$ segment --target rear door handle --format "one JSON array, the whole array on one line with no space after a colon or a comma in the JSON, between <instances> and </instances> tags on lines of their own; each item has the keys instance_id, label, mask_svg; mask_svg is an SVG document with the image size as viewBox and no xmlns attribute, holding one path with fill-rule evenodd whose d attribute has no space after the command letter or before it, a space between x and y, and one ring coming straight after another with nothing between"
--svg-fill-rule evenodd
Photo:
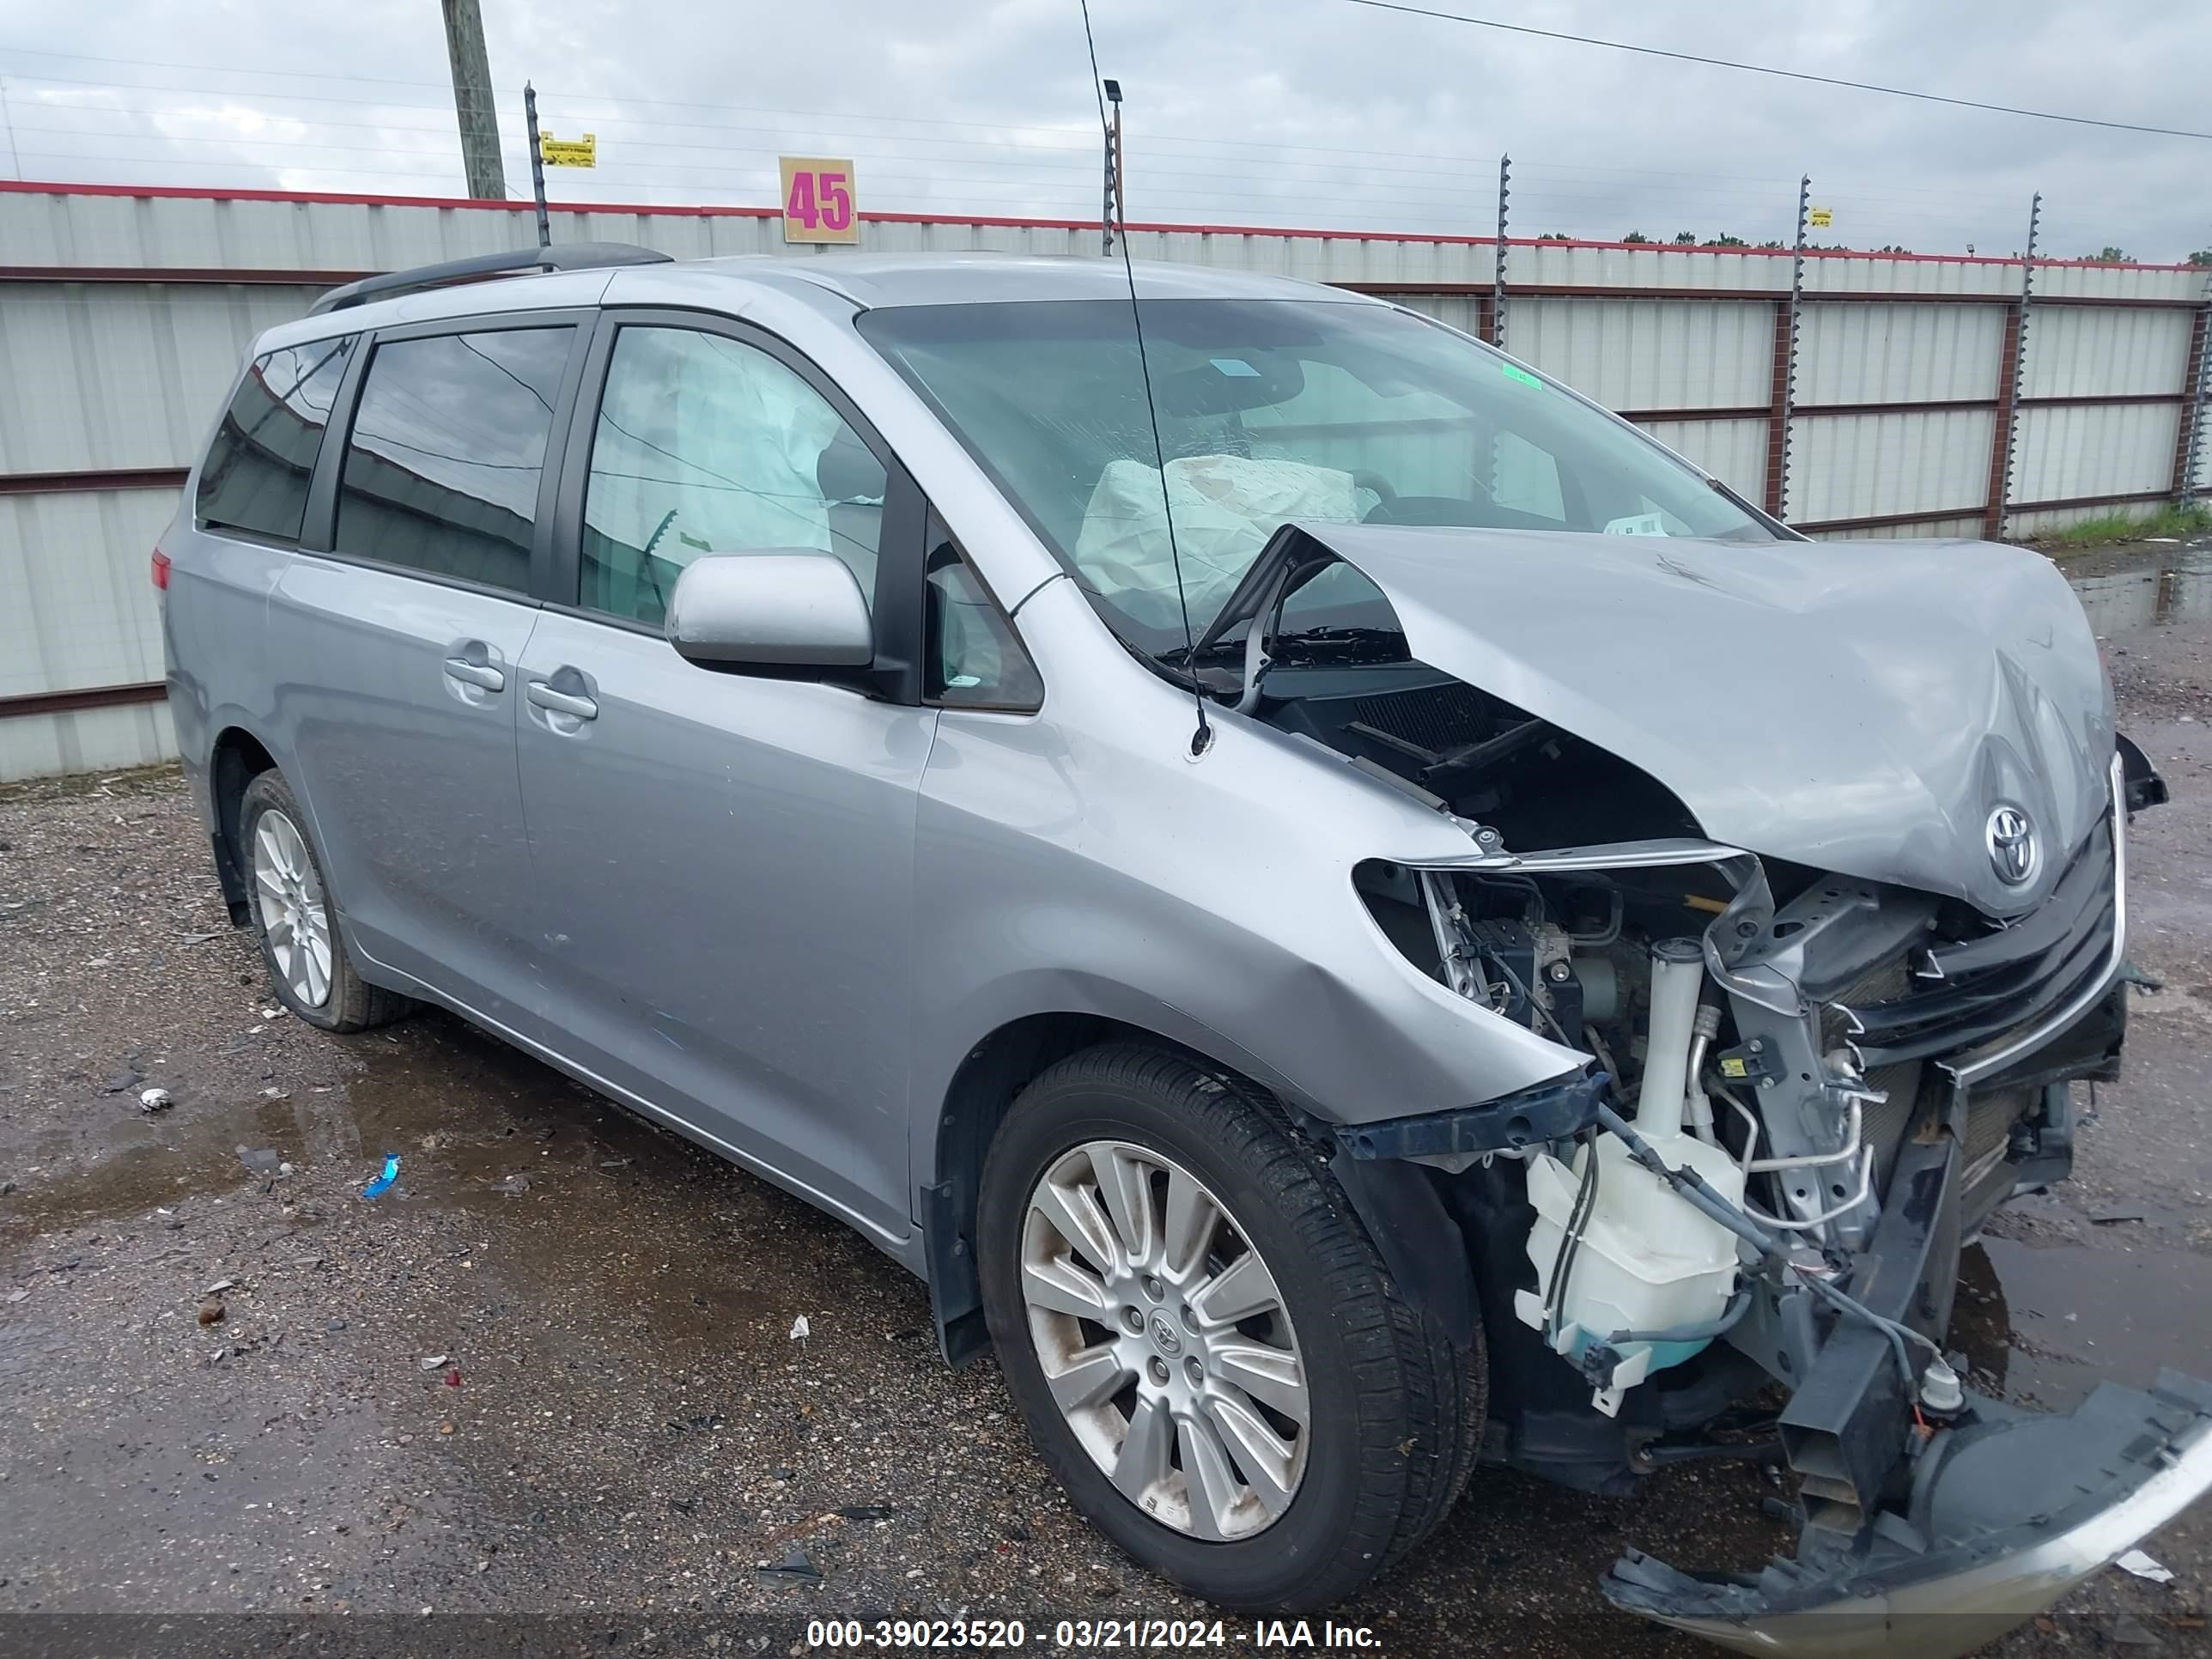
<instances>
[{"instance_id":1,"label":"rear door handle","mask_svg":"<svg viewBox=\"0 0 2212 1659\"><path fill-rule=\"evenodd\" d=\"M448 657L444 665L446 674L449 678L492 691L502 690L506 678L501 670L487 663L477 663L462 657Z\"/></svg>"},{"instance_id":2,"label":"rear door handle","mask_svg":"<svg viewBox=\"0 0 2212 1659\"><path fill-rule=\"evenodd\" d=\"M594 720L599 713L599 704L592 697L556 690L546 681L531 681L526 684L525 695L531 702L543 708L583 720Z\"/></svg>"}]
</instances>

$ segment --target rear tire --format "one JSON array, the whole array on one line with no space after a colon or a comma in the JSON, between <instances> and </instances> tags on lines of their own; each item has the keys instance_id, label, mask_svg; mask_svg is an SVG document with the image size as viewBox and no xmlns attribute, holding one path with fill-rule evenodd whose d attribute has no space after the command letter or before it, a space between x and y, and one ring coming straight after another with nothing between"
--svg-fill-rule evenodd
<instances>
[{"instance_id":1,"label":"rear tire","mask_svg":"<svg viewBox=\"0 0 2212 1659\"><path fill-rule=\"evenodd\" d=\"M1300 1137L1259 1091L1182 1054L1133 1044L1106 1044L1056 1063L1024 1090L996 1134L981 1176L977 1232L985 1315L1011 1391L1039 1450L1081 1513L1146 1568L1222 1607L1296 1611L1331 1607L1413 1550L1450 1509L1471 1473L1484 1419L1486 1374L1479 1320L1471 1347L1458 1347L1435 1321L1403 1301L1319 1150ZM1207 1198L1221 1218L1193 1248L1191 1238Z\"/></svg>"},{"instance_id":2,"label":"rear tire","mask_svg":"<svg viewBox=\"0 0 2212 1659\"><path fill-rule=\"evenodd\" d=\"M319 854L307 834L306 817L281 773L273 768L252 778L242 794L237 863L246 876L252 921L271 986L283 1006L310 1025L341 1035L362 1031L402 1017L415 1006L410 998L363 981L350 961L336 924L336 909Z\"/></svg>"}]
</instances>

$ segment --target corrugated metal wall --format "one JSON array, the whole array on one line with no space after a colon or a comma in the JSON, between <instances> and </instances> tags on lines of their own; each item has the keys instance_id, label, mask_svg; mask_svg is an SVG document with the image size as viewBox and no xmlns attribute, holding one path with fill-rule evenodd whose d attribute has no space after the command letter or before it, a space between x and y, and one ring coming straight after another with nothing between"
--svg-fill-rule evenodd
<instances>
[{"instance_id":1,"label":"corrugated metal wall","mask_svg":"<svg viewBox=\"0 0 2212 1659\"><path fill-rule=\"evenodd\" d=\"M1509 248L1506 348L1617 410L1745 495L1825 535L1956 537L1989 534L2008 399L2018 402L2009 530L2021 535L2114 508L2147 511L2179 489L2191 348L2209 297L2205 272L2167 268L2039 265L2020 385L2008 372L2022 271L2016 261L1823 255L1806 261L1790 421L1780 422L1778 362L1785 366L1790 258L1769 252L1542 242ZM133 764L167 752L167 713L143 695L163 672L146 556L247 343L262 328L301 313L319 289L350 276L528 245L536 234L532 211L419 201L0 184L0 778ZM1381 293L1472 333L1491 337L1496 248L1489 240L1220 228L1134 227L1129 242L1136 256L1272 271ZM677 255L838 256L782 242L780 218L748 210L556 209L554 240L638 242ZM998 251L1097 257L1096 227L1033 222L939 222L900 216L864 222L869 250ZM2212 441L2198 459L2198 488L2212 489ZM1772 465L1787 435L1788 489Z\"/></svg>"}]
</instances>

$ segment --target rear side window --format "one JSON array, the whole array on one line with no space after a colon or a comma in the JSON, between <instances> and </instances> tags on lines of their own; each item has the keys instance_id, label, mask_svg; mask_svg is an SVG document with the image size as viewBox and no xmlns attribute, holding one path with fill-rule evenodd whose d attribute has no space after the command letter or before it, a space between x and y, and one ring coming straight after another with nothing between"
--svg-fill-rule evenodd
<instances>
[{"instance_id":1,"label":"rear side window","mask_svg":"<svg viewBox=\"0 0 2212 1659\"><path fill-rule=\"evenodd\" d=\"M575 331L564 326L428 337L381 343L369 362L345 453L334 543L341 553L515 592L526 592L542 471L556 393Z\"/></svg>"},{"instance_id":2,"label":"rear side window","mask_svg":"<svg viewBox=\"0 0 2212 1659\"><path fill-rule=\"evenodd\" d=\"M276 540L295 543L301 535L310 478L355 336L274 350L254 359L221 422L200 471L195 500L195 516L209 528L241 532Z\"/></svg>"}]
</instances>

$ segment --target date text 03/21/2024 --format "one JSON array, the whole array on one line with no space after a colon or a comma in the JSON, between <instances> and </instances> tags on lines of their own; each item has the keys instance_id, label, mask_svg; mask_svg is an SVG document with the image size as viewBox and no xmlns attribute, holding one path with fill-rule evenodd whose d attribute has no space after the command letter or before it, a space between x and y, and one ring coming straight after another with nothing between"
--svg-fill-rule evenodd
<instances>
[{"instance_id":1,"label":"date text 03/21/2024","mask_svg":"<svg viewBox=\"0 0 2212 1659\"><path fill-rule=\"evenodd\" d=\"M1139 1650L1221 1648L1231 1644L1269 1650L1380 1650L1380 1638L1368 1626L1284 1620L1257 1621L1248 1628L1233 1628L1224 1620L1124 1619L1121 1620L1059 1620L1052 1627L1050 1649L1066 1651ZM1020 1620L822 1620L809 1621L805 1638L808 1648L893 1650L960 1647L1020 1649L1029 1645L1032 1634L1045 1647L1043 1628L1032 1632Z\"/></svg>"}]
</instances>

